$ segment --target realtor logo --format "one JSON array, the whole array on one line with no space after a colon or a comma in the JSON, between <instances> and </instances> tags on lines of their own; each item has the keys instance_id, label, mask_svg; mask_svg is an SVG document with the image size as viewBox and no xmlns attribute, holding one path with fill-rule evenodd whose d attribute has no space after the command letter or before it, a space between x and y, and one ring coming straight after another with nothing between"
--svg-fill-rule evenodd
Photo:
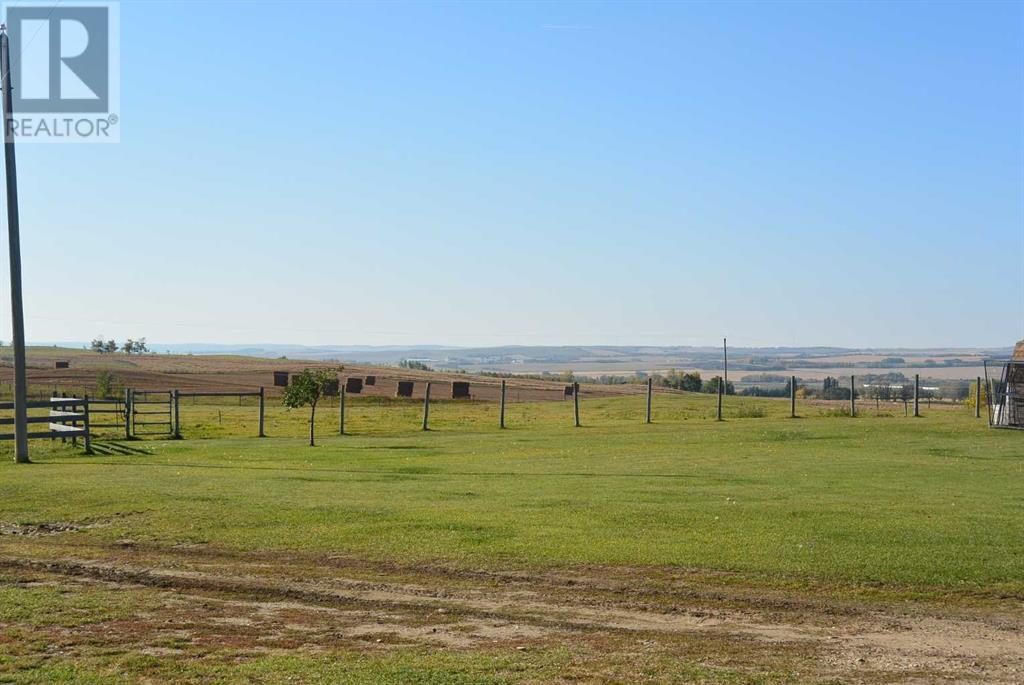
<instances>
[{"instance_id":1,"label":"realtor logo","mask_svg":"<svg viewBox=\"0 0 1024 685\"><path fill-rule=\"evenodd\" d=\"M66 4L56 0L46 2L18 4L6 8L6 21L9 33L13 90L13 117L9 124L18 141L61 142L69 141L116 142L119 138L119 37L118 4L95 2Z\"/></svg>"}]
</instances>

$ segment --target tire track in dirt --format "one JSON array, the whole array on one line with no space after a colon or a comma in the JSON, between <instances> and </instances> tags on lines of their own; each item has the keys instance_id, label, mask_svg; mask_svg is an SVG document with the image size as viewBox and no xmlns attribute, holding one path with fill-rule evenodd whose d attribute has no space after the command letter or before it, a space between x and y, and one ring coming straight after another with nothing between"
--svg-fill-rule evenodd
<instances>
[{"instance_id":1,"label":"tire track in dirt","mask_svg":"<svg viewBox=\"0 0 1024 685\"><path fill-rule=\"evenodd\" d=\"M219 563L210 557L202 571L83 559L3 559L0 567L46 572L92 582L160 588L177 592L225 595L256 614L285 606L306 611L345 611L352 615L347 630L352 635L391 633L407 641L466 647L483 636L574 640L580 635L600 633L632 633L655 637L698 634L765 645L798 643L814 651L829 674L858 681L858 674L882 672L898 680L912 680L926 673L958 680L1007 683L1024 682L1024 623L1018 617L998 616L976 618L875 608L852 613L811 606L799 611L738 610L704 598L699 604L685 594L674 598L672 611L638 607L633 603L610 600L606 589L594 590L583 576L570 587L551 587L550 580L517 574L518 582L505 585L488 581L445 587L443 575L430 576L430 585L397 581L382 573L380 580L346 577L333 569L315 580L300 580L274 573L300 569L261 564ZM447 615L454 624L424 622L424 617ZM382 615L397 617L388 623L373 619ZM592 587L610 587L596 577ZM416 619L403 626L402 617Z\"/></svg>"}]
</instances>

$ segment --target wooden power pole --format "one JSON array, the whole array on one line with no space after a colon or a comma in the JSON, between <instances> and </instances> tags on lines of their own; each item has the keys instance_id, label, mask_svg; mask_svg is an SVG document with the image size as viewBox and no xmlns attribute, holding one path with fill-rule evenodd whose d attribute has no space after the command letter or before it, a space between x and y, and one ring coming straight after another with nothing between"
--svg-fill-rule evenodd
<instances>
[{"instance_id":1,"label":"wooden power pole","mask_svg":"<svg viewBox=\"0 0 1024 685\"><path fill-rule=\"evenodd\" d=\"M723 381L726 385L728 381L728 367L727 344L727 338L723 338Z\"/></svg>"},{"instance_id":2,"label":"wooden power pole","mask_svg":"<svg viewBox=\"0 0 1024 685\"><path fill-rule=\"evenodd\" d=\"M14 365L15 461L21 463L29 463L27 419L27 383L21 265L19 213L18 205L15 150L12 126L13 117L12 90L10 66L9 39L5 27L0 32L0 64L4 129L4 141L9 249Z\"/></svg>"}]
</instances>

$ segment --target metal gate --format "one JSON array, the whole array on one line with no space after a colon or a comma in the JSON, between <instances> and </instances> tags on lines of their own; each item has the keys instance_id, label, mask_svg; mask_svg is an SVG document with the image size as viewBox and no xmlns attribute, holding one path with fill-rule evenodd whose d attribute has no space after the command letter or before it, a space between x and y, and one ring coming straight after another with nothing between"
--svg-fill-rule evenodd
<instances>
[{"instance_id":1,"label":"metal gate","mask_svg":"<svg viewBox=\"0 0 1024 685\"><path fill-rule=\"evenodd\" d=\"M126 418L125 400L121 398L113 399L89 399L88 408L90 416L94 414L101 414L94 423L91 419L90 424L91 429L114 429L119 432L124 432L124 426Z\"/></svg>"},{"instance_id":2,"label":"metal gate","mask_svg":"<svg viewBox=\"0 0 1024 685\"><path fill-rule=\"evenodd\" d=\"M173 418L173 391L133 391L129 392L129 411L132 436L163 435L172 435L174 431Z\"/></svg>"}]
</instances>

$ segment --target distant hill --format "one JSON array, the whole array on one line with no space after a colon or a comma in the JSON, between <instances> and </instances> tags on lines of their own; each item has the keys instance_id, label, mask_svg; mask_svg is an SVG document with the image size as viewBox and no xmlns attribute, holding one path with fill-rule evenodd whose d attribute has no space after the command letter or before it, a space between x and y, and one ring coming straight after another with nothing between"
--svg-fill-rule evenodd
<instances>
[{"instance_id":1,"label":"distant hill","mask_svg":"<svg viewBox=\"0 0 1024 685\"><path fill-rule=\"evenodd\" d=\"M236 355L276 359L335 361L357 364L396 365L403 360L414 360L435 369L479 373L493 372L518 374L559 373L568 371L591 376L626 376L639 372L653 372L675 369L699 370L710 374L723 372L722 348L709 346L542 346L516 345L485 347L461 347L434 345L403 346L244 344L211 343L165 344L157 342L148 345L155 354ZM828 346L805 347L729 347L729 378L738 378L743 373L790 373L807 378L894 370L934 377L967 379L977 376L984 358L1008 358L1012 348L847 348ZM86 343L58 343L62 347L82 349Z\"/></svg>"}]
</instances>

